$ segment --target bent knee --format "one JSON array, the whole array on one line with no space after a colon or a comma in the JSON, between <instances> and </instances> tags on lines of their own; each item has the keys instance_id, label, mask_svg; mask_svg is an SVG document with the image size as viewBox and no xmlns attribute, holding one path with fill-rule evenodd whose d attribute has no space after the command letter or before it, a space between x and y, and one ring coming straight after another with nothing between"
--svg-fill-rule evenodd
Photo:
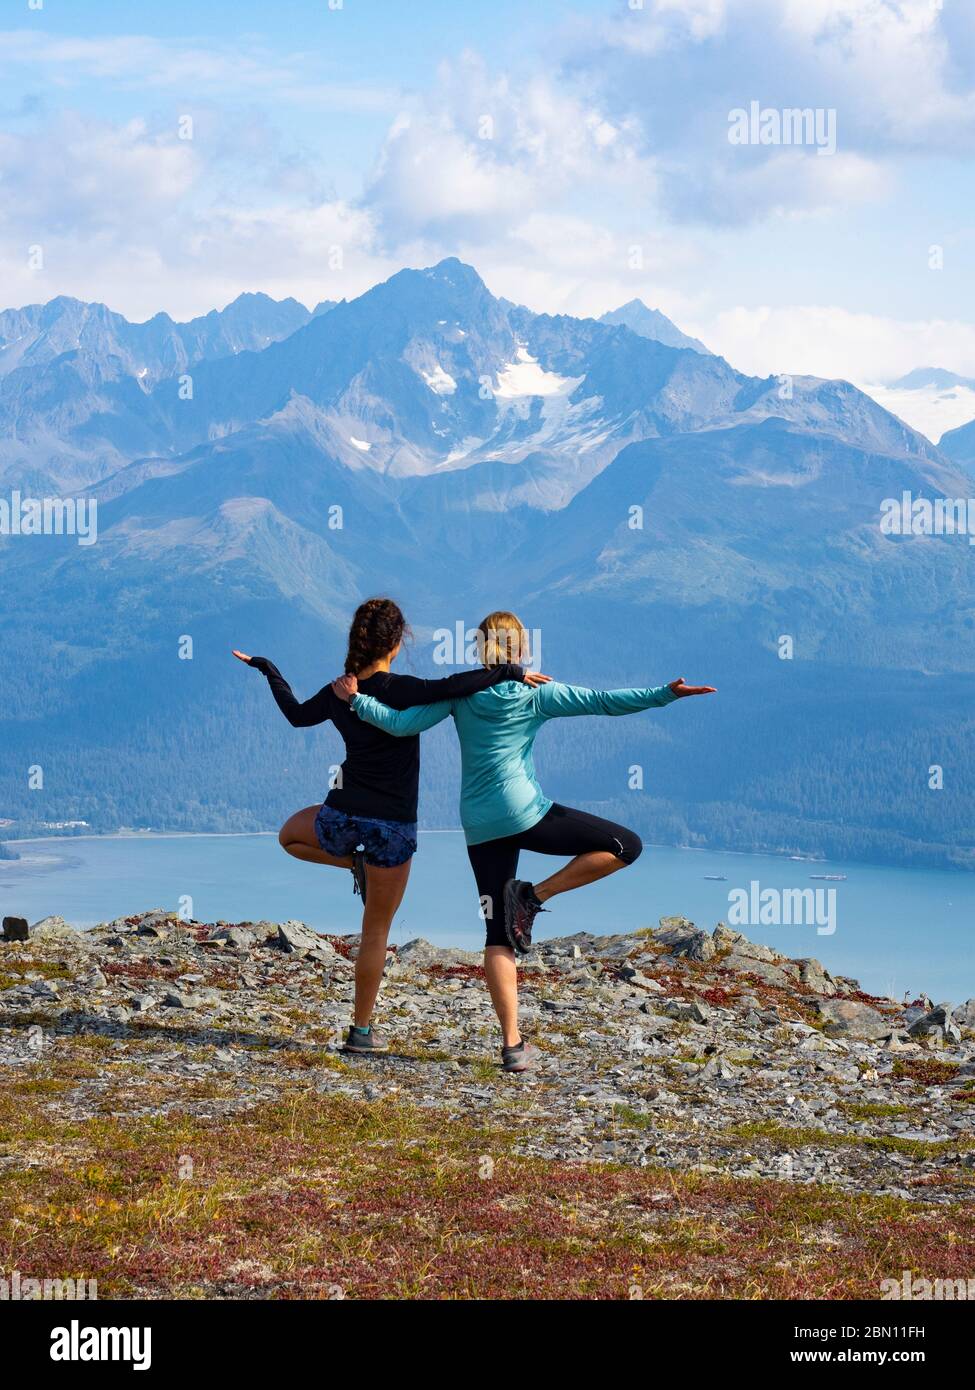
<instances>
[{"instance_id":1,"label":"bent knee","mask_svg":"<svg viewBox=\"0 0 975 1390\"><path fill-rule=\"evenodd\" d=\"M618 846L617 857L621 859L626 866L633 864L641 855L643 848L643 843L641 839L635 832L621 829L614 837Z\"/></svg>"}]
</instances>

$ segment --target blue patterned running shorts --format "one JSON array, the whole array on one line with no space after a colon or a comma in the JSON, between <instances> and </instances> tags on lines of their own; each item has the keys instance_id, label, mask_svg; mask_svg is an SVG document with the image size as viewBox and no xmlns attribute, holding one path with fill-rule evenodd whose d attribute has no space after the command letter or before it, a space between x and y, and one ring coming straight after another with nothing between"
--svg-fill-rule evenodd
<instances>
[{"instance_id":1,"label":"blue patterned running shorts","mask_svg":"<svg viewBox=\"0 0 975 1390\"><path fill-rule=\"evenodd\" d=\"M377 867L395 867L408 861L417 850L417 825L412 823L349 815L324 803L316 815L315 828L320 847L325 851L337 857L346 857L360 847L364 852L365 863Z\"/></svg>"}]
</instances>

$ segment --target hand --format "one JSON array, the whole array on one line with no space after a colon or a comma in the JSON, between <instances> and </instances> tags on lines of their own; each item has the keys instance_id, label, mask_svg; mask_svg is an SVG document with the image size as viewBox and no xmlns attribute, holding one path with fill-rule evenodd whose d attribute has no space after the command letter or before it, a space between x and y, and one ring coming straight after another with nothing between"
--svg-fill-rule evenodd
<instances>
[{"instance_id":1,"label":"hand","mask_svg":"<svg viewBox=\"0 0 975 1390\"><path fill-rule=\"evenodd\" d=\"M689 686L684 683L684 678L681 677L669 683L669 688L678 698L683 697L701 695L709 693L716 693L716 688L707 686Z\"/></svg>"},{"instance_id":2,"label":"hand","mask_svg":"<svg viewBox=\"0 0 975 1390\"><path fill-rule=\"evenodd\" d=\"M233 649L232 655L239 660L249 665L252 658L248 655L237 649Z\"/></svg>"},{"instance_id":3,"label":"hand","mask_svg":"<svg viewBox=\"0 0 975 1390\"><path fill-rule=\"evenodd\" d=\"M337 697L345 702L349 702L353 696L358 693L358 687L357 676L350 674L346 674L336 679L332 684L332 690Z\"/></svg>"},{"instance_id":4,"label":"hand","mask_svg":"<svg viewBox=\"0 0 975 1390\"><path fill-rule=\"evenodd\" d=\"M523 678L523 682L531 687L535 687L547 683L551 682L552 678L539 672L530 671L526 671Z\"/></svg>"}]
</instances>

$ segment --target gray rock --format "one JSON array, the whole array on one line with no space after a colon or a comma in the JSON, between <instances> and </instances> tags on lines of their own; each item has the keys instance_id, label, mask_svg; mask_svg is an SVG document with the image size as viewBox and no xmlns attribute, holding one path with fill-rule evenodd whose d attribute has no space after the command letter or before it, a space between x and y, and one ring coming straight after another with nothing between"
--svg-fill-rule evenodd
<instances>
[{"instance_id":1,"label":"gray rock","mask_svg":"<svg viewBox=\"0 0 975 1390\"><path fill-rule=\"evenodd\" d=\"M136 928L136 936L161 939L168 937L172 932L176 923L174 915L160 909L141 918Z\"/></svg>"},{"instance_id":2,"label":"gray rock","mask_svg":"<svg viewBox=\"0 0 975 1390\"><path fill-rule=\"evenodd\" d=\"M221 928L213 932L210 939L224 941L228 947L238 951L246 951L257 945L257 935L246 927L233 926L228 928Z\"/></svg>"},{"instance_id":3,"label":"gray rock","mask_svg":"<svg viewBox=\"0 0 975 1390\"><path fill-rule=\"evenodd\" d=\"M253 933L258 943L263 944L277 942L279 930L279 924L262 920L256 923L252 922L239 924Z\"/></svg>"},{"instance_id":4,"label":"gray rock","mask_svg":"<svg viewBox=\"0 0 975 1390\"><path fill-rule=\"evenodd\" d=\"M294 921L289 921L280 925L278 932L278 941L280 948L289 953L307 953L320 945L320 937L315 931L302 922Z\"/></svg>"},{"instance_id":5,"label":"gray rock","mask_svg":"<svg viewBox=\"0 0 975 1390\"><path fill-rule=\"evenodd\" d=\"M154 1009L157 1005L156 999L150 995L137 995L131 997L129 1001L130 1008L135 1012L144 1013Z\"/></svg>"},{"instance_id":6,"label":"gray rock","mask_svg":"<svg viewBox=\"0 0 975 1390\"><path fill-rule=\"evenodd\" d=\"M677 1021L664 1014L660 1013L660 1005L658 1001L647 999L642 1002L639 1007L639 1012L650 1016L648 1027L651 1034L655 1036L662 1036L674 1028Z\"/></svg>"},{"instance_id":7,"label":"gray rock","mask_svg":"<svg viewBox=\"0 0 975 1390\"><path fill-rule=\"evenodd\" d=\"M30 938L42 940L68 940L79 941L79 933L59 915L47 916L30 926Z\"/></svg>"},{"instance_id":8,"label":"gray rock","mask_svg":"<svg viewBox=\"0 0 975 1390\"><path fill-rule=\"evenodd\" d=\"M696 1079L701 1080L723 1082L734 1081L739 1077L739 1071L727 1059L721 1056L714 1056L697 1072Z\"/></svg>"},{"instance_id":9,"label":"gray rock","mask_svg":"<svg viewBox=\"0 0 975 1390\"><path fill-rule=\"evenodd\" d=\"M166 991L162 1000L164 1007L187 1009L193 1009L203 1002L199 996L191 992L172 989Z\"/></svg>"},{"instance_id":10,"label":"gray rock","mask_svg":"<svg viewBox=\"0 0 975 1390\"><path fill-rule=\"evenodd\" d=\"M460 965L480 965L482 961L481 953L465 951L458 948L444 948L438 947L422 938L416 938L399 947L396 954L397 963L422 968L434 964L443 966Z\"/></svg>"},{"instance_id":11,"label":"gray rock","mask_svg":"<svg viewBox=\"0 0 975 1390\"><path fill-rule=\"evenodd\" d=\"M870 1006L854 1001L842 999L833 999L822 1002L819 1011L824 1023L824 1030L828 1037L853 1038L873 1040L888 1037L891 1031L891 1022Z\"/></svg>"},{"instance_id":12,"label":"gray rock","mask_svg":"<svg viewBox=\"0 0 975 1390\"><path fill-rule=\"evenodd\" d=\"M915 1038L923 1038L936 1044L944 1044L944 1042L961 1042L961 1030L949 1012L949 1005L940 1004L914 1021L908 1030L908 1036Z\"/></svg>"},{"instance_id":13,"label":"gray rock","mask_svg":"<svg viewBox=\"0 0 975 1390\"><path fill-rule=\"evenodd\" d=\"M954 1009L951 1016L954 1022L963 1028L975 1030L975 998L971 998Z\"/></svg>"},{"instance_id":14,"label":"gray rock","mask_svg":"<svg viewBox=\"0 0 975 1390\"><path fill-rule=\"evenodd\" d=\"M763 944L752 942L741 933L728 928L724 923L719 923L712 934L711 939L717 950L731 950L736 955L770 963L774 963L784 959L781 955Z\"/></svg>"},{"instance_id":15,"label":"gray rock","mask_svg":"<svg viewBox=\"0 0 975 1390\"><path fill-rule=\"evenodd\" d=\"M700 962L707 962L716 954L717 948L711 936L700 930L685 917L662 917L658 926L652 933L654 941L667 947L674 958L684 956Z\"/></svg>"},{"instance_id":16,"label":"gray rock","mask_svg":"<svg viewBox=\"0 0 975 1390\"><path fill-rule=\"evenodd\" d=\"M658 1007L665 1015L677 1021L703 1024L711 1018L711 1012L708 1006L697 1000L667 1000L661 1002Z\"/></svg>"},{"instance_id":17,"label":"gray rock","mask_svg":"<svg viewBox=\"0 0 975 1390\"><path fill-rule=\"evenodd\" d=\"M780 966L756 957L743 955L735 949L730 955L720 961L720 967L740 973L751 974L768 984L784 988L790 985L790 975Z\"/></svg>"},{"instance_id":18,"label":"gray rock","mask_svg":"<svg viewBox=\"0 0 975 1390\"><path fill-rule=\"evenodd\" d=\"M625 963L621 968L620 975L630 984L639 987L653 993L663 993L663 987L654 979L645 975L640 969Z\"/></svg>"},{"instance_id":19,"label":"gray rock","mask_svg":"<svg viewBox=\"0 0 975 1390\"><path fill-rule=\"evenodd\" d=\"M801 983L817 995L831 996L835 995L835 981L818 960L811 958L801 958L794 963L799 967L799 978Z\"/></svg>"},{"instance_id":20,"label":"gray rock","mask_svg":"<svg viewBox=\"0 0 975 1390\"><path fill-rule=\"evenodd\" d=\"M925 1038L937 1043L944 1042L956 1043L961 1041L961 1033L957 1024L948 1013L949 1006L943 1004L937 1006L913 1022L908 1029L909 1036L916 1039Z\"/></svg>"}]
</instances>

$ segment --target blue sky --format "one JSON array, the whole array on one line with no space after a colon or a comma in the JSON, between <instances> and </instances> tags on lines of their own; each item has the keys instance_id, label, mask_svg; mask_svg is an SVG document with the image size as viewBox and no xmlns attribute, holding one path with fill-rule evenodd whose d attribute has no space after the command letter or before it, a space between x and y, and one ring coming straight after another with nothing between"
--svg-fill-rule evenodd
<instances>
[{"instance_id":1,"label":"blue sky","mask_svg":"<svg viewBox=\"0 0 975 1390\"><path fill-rule=\"evenodd\" d=\"M975 299L972 158L975 147L975 5L958 0L798 0L412 0L282 0L266 3L144 5L11 0L0 5L0 250L4 304L30 303L64 293L101 300L136 319L162 308L186 318L255 288L308 301L356 294L400 267L456 254L476 265L493 291L550 312L596 313L639 295L748 371L810 371L878 383L928 363L975 376ZM836 113L836 152L780 145L734 147L728 140L728 112L755 100L766 110L806 106ZM27 262L31 245L43 247L43 268ZM180 139L180 118L191 116L193 140Z\"/></svg>"}]
</instances>

